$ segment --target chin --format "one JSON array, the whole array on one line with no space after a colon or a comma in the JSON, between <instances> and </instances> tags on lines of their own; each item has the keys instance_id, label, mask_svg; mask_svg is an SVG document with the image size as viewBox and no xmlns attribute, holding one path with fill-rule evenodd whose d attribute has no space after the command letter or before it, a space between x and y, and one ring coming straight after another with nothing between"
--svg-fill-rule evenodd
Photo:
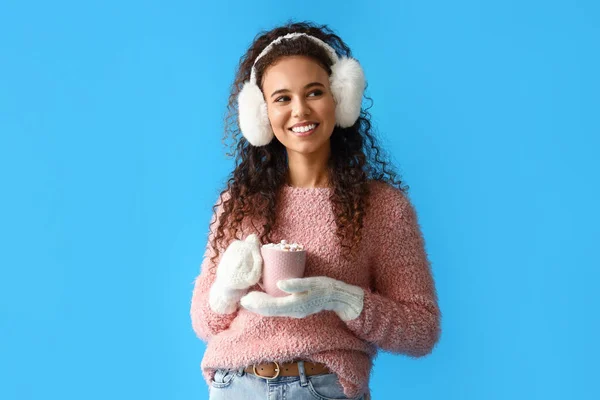
<instances>
[{"instance_id":1,"label":"chin","mask_svg":"<svg viewBox=\"0 0 600 400\"><path fill-rule=\"evenodd\" d=\"M327 145L327 139L323 140L323 138L319 135L311 136L307 138L301 138L294 135L286 132L286 135L281 138L285 140L281 140L278 136L277 138L284 146L288 151L292 151L298 153L304 154L308 154L316 152L322 149L323 146Z\"/></svg>"},{"instance_id":2,"label":"chin","mask_svg":"<svg viewBox=\"0 0 600 400\"><path fill-rule=\"evenodd\" d=\"M309 154L317 152L322 149L323 145L324 144L311 143L307 143L299 144L295 143L287 147L286 145L286 147L288 151L292 151L298 153L305 154Z\"/></svg>"}]
</instances>

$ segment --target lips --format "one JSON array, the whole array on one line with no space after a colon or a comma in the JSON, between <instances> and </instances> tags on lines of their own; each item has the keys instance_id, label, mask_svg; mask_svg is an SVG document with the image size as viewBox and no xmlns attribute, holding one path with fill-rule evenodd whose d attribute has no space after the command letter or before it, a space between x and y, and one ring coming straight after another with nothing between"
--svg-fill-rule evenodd
<instances>
[{"instance_id":1,"label":"lips","mask_svg":"<svg viewBox=\"0 0 600 400\"><path fill-rule=\"evenodd\" d=\"M312 129L308 131L299 132L295 132L292 128L289 128L289 131L296 136L301 137L309 136L310 135L318 128L319 124L320 123L303 123L301 124L297 124L293 126L296 127L303 127L312 125L316 126Z\"/></svg>"}]
</instances>

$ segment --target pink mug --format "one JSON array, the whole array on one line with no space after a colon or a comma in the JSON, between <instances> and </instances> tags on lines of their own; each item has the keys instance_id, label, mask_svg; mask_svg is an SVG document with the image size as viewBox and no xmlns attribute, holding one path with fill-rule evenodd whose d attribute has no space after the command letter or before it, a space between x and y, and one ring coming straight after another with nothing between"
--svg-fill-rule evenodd
<instances>
[{"instance_id":1,"label":"pink mug","mask_svg":"<svg viewBox=\"0 0 600 400\"><path fill-rule=\"evenodd\" d=\"M278 280L283 280L295 278L302 278L305 272L306 250L296 251L284 251L276 248L261 246L261 255L263 259L263 268L261 280L258 284L268 294L275 297L283 297L291 294L279 289L276 284Z\"/></svg>"}]
</instances>

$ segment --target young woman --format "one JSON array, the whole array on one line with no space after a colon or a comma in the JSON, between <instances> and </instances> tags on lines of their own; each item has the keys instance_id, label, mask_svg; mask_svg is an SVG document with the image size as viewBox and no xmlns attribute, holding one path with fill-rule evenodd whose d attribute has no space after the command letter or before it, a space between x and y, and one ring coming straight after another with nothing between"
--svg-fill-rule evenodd
<instances>
[{"instance_id":1,"label":"young woman","mask_svg":"<svg viewBox=\"0 0 600 400\"><path fill-rule=\"evenodd\" d=\"M237 154L235 169L215 206L204 260L193 291L191 314L194 331L207 345L201 367L212 399L370 399L369 376L378 350L417 357L429 354L440 337L440 314L435 287L415 209L386 162L380 159L380 151L371 132L370 115L360 107L365 85L363 71L345 43L326 26L303 23L291 23L259 35L242 58L230 97L226 133L232 133ZM307 251L305 278L278 281L278 286L290 296L272 298L257 285L261 275L260 245L285 240L302 243Z\"/></svg>"}]
</instances>

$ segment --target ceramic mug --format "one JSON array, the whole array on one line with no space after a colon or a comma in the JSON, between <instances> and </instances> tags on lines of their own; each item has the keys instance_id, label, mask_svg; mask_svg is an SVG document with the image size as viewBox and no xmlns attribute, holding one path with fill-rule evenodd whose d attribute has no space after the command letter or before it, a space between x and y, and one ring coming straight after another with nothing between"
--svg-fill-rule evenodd
<instances>
[{"instance_id":1,"label":"ceramic mug","mask_svg":"<svg viewBox=\"0 0 600 400\"><path fill-rule=\"evenodd\" d=\"M301 278L304 276L306 259L306 250L296 251L285 251L272 247L261 246L261 254L263 261L263 267L261 281L258 282L259 286L268 294L275 297L282 297L290 295L290 294L279 289L276 285L277 281L295 278Z\"/></svg>"}]
</instances>

